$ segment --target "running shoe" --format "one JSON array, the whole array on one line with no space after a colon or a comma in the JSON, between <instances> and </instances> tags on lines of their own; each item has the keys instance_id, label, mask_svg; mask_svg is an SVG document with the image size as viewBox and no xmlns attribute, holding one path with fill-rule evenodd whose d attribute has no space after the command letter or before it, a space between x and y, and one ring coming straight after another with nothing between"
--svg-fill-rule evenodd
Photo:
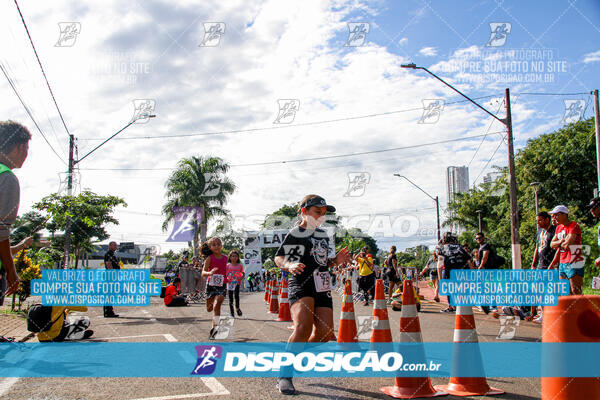
<instances>
[{"instance_id":1,"label":"running shoe","mask_svg":"<svg viewBox=\"0 0 600 400\"><path fill-rule=\"evenodd\" d=\"M241 317L243 315L241 309L238 308L237 311L237 315Z\"/></svg>"},{"instance_id":2,"label":"running shoe","mask_svg":"<svg viewBox=\"0 0 600 400\"><path fill-rule=\"evenodd\" d=\"M209 333L209 338L210 340L214 340L215 338L216 332L217 334L217 329L215 328L211 328L210 332Z\"/></svg>"},{"instance_id":3,"label":"running shoe","mask_svg":"<svg viewBox=\"0 0 600 400\"><path fill-rule=\"evenodd\" d=\"M542 322L542 315L540 315L540 316L534 319L533 320L532 322L541 324Z\"/></svg>"},{"instance_id":4,"label":"running shoe","mask_svg":"<svg viewBox=\"0 0 600 400\"><path fill-rule=\"evenodd\" d=\"M281 377L283 378L278 378L277 385L277 387L282 394L287 395L291 395L295 393L295 389L293 384L292 382L292 378L285 378Z\"/></svg>"},{"instance_id":5,"label":"running shoe","mask_svg":"<svg viewBox=\"0 0 600 400\"><path fill-rule=\"evenodd\" d=\"M84 332L83 339L87 339L91 337L94 333L94 331L92 330L87 330Z\"/></svg>"},{"instance_id":6,"label":"running shoe","mask_svg":"<svg viewBox=\"0 0 600 400\"><path fill-rule=\"evenodd\" d=\"M445 313L451 313L455 312L455 310L450 308L446 308L448 309L440 310L440 312Z\"/></svg>"}]
</instances>

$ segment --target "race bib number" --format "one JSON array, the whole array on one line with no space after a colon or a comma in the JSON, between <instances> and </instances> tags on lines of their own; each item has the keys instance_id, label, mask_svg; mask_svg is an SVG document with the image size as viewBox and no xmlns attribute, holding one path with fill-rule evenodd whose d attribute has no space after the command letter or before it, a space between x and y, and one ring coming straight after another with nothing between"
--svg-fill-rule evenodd
<instances>
[{"instance_id":1,"label":"race bib number","mask_svg":"<svg viewBox=\"0 0 600 400\"><path fill-rule=\"evenodd\" d=\"M314 278L315 288L317 292L327 292L331 290L331 274L327 271L323 272L316 269L313 274Z\"/></svg>"},{"instance_id":2,"label":"race bib number","mask_svg":"<svg viewBox=\"0 0 600 400\"><path fill-rule=\"evenodd\" d=\"M224 275L220 274L214 274L210 276L209 283L207 283L211 286L223 286L224 282Z\"/></svg>"}]
</instances>

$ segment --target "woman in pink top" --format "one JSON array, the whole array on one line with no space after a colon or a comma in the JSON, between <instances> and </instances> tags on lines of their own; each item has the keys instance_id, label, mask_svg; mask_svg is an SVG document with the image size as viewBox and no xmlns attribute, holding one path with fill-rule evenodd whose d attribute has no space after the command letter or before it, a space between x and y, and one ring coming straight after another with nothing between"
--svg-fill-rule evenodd
<instances>
[{"instance_id":1,"label":"woman in pink top","mask_svg":"<svg viewBox=\"0 0 600 400\"><path fill-rule=\"evenodd\" d=\"M239 294L241 283L244 277L244 268L240 261L240 257L238 252L234 250L229 253L227 268L227 287L229 299L230 314L234 318L234 294L235 296L235 304L238 316L242 317L242 312L239 305Z\"/></svg>"},{"instance_id":2,"label":"woman in pink top","mask_svg":"<svg viewBox=\"0 0 600 400\"><path fill-rule=\"evenodd\" d=\"M219 238L213 237L203 244L201 251L205 257L204 268L202 274L203 277L207 277L207 281L206 292L207 296L206 305L208 313L213 312L212 326L209 335L209 339L214 339L219 327L222 303L225 297L226 285L225 279L227 271L227 257L221 253L222 249L222 243Z\"/></svg>"}]
</instances>

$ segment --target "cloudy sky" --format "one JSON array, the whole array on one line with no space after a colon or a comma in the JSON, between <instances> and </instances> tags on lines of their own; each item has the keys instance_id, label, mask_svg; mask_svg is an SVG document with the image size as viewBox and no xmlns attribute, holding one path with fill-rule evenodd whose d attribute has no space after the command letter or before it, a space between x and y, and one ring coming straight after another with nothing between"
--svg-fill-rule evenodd
<instances>
[{"instance_id":1,"label":"cloudy sky","mask_svg":"<svg viewBox=\"0 0 600 400\"><path fill-rule=\"evenodd\" d=\"M439 195L444 209L446 204L445 169L451 165L469 165L470 185L479 184L494 165L506 166L504 126L422 71L402 69L400 64L413 62L435 72L503 118L505 88L510 88L516 149L523 146L527 140L560 127L566 121L594 115L589 91L600 86L600 6L595 0L565 1L397 1L128 1L23 1L18 2L69 131L76 137L80 157L128 123L135 113L135 104L148 100L157 117L136 123L79 164L76 188L124 197L129 206L116 212L120 225L108 227L113 240L155 244L164 250L182 245L165 243L168 234L161 231L164 183L179 158L195 155L217 155L231 164L230 176L238 188L227 205L239 229L254 229L267 213L316 192L335 205L348 226L358 226L379 238L380 247L435 243L435 210L432 200L393 173L404 174L433 196ZM0 118L22 121L33 133L29 160L17 174L21 182L21 214L46 194L65 190L68 135L51 98L13 0L0 3L0 62L49 143L32 122L4 75L0 75ZM362 190L348 183L358 175L369 181ZM298 107L283 118L279 107Z\"/></svg>"}]
</instances>

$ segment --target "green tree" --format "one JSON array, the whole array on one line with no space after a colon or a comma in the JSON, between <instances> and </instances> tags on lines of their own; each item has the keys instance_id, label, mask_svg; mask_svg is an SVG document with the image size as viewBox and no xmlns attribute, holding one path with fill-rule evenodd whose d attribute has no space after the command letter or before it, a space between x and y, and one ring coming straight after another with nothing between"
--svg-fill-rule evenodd
<instances>
[{"instance_id":1,"label":"green tree","mask_svg":"<svg viewBox=\"0 0 600 400\"><path fill-rule=\"evenodd\" d=\"M171 174L165 185L167 200L163 207L162 212L165 217L162 227L163 231L167 230L169 224L173 219L173 207L182 206L201 206L204 211L204 220L195 233L193 242L194 254L198 255L199 239L203 242L207 240L207 226L210 221L217 217L227 216L230 212L224 207L229 197L235 190L237 186L225 175L229 170L230 166L220 158L209 156L193 156L179 160L177 167Z\"/></svg>"},{"instance_id":2,"label":"green tree","mask_svg":"<svg viewBox=\"0 0 600 400\"><path fill-rule=\"evenodd\" d=\"M536 234L534 189L530 184L537 181L539 210L549 210L559 204L565 204L570 210L570 218L580 224L584 233L582 243L591 246L591 253L586 262L586 283L596 270L593 266L593 255L597 253L597 246L594 235L590 233L595 222L590 214L583 207L589 200L597 183L595 154L595 136L593 119L572 123L555 131L529 140L526 146L517 152L515 159L519 209L522 264L525 269L530 267L535 246ZM448 226L453 222L458 222L467 229L460 239L471 241L477 231L477 209L482 210L483 229L490 242L494 244L499 253L506 258L508 268L511 264L511 238L508 184L508 172L506 168L498 168L502 175L496 182L480 185L458 196L454 202L449 205L450 217L444 225Z\"/></svg>"},{"instance_id":3,"label":"green tree","mask_svg":"<svg viewBox=\"0 0 600 400\"><path fill-rule=\"evenodd\" d=\"M65 230L68 217L71 217L71 247L69 251L74 255L75 265L77 269L79 259L83 257L84 253L92 251L94 242L108 239L110 237L104 227L109 223L118 224L118 220L112 216L114 208L121 205L126 206L125 201L119 197L99 195L88 190L86 190L75 196L61 195L56 193L45 197L33 206L34 209L44 213L44 218L48 220L44 227L54 235L51 241L53 249L65 241L63 236L54 236L55 232Z\"/></svg>"}]
</instances>

